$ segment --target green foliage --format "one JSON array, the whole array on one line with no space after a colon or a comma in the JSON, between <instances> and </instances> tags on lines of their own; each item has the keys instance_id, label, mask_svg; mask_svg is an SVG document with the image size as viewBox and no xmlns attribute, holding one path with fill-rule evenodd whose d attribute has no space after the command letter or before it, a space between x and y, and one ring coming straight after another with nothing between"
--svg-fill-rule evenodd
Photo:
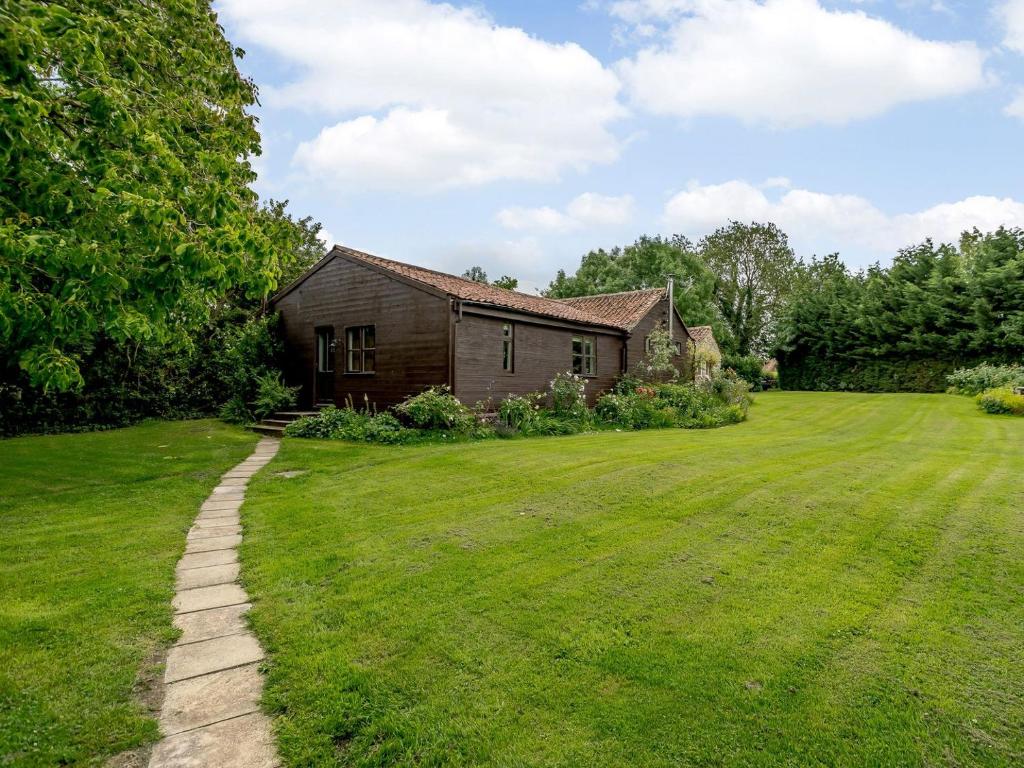
<instances>
[{"instance_id":1,"label":"green foliage","mask_svg":"<svg viewBox=\"0 0 1024 768\"><path fill-rule=\"evenodd\" d=\"M972 368L959 368L947 377L950 392L963 395L977 395L987 390L1004 387L1024 386L1024 365L995 365L983 364Z\"/></svg>"},{"instance_id":2,"label":"green foliage","mask_svg":"<svg viewBox=\"0 0 1024 768\"><path fill-rule=\"evenodd\" d=\"M689 240L677 235L671 238L643 236L630 246L616 247L608 251L601 249L590 252L583 257L579 269L571 276L561 269L544 294L552 298L561 298L665 287L668 274L676 276L674 297L677 310L687 325L714 325L716 336L725 331L714 308L714 279Z\"/></svg>"},{"instance_id":3,"label":"green foliage","mask_svg":"<svg viewBox=\"0 0 1024 768\"><path fill-rule=\"evenodd\" d=\"M278 411L287 409L295 406L300 386L289 387L285 384L280 373L275 371L265 373L257 379L257 391L253 406L253 410L257 419L263 419Z\"/></svg>"},{"instance_id":4,"label":"green foliage","mask_svg":"<svg viewBox=\"0 0 1024 768\"><path fill-rule=\"evenodd\" d=\"M745 420L751 401L749 384L729 371L715 375L711 380L698 384L663 384L655 387L639 386L630 388L621 386L614 392L603 395L596 404L595 412L603 422L628 429L639 429L663 427L706 428L736 423Z\"/></svg>"},{"instance_id":5,"label":"green foliage","mask_svg":"<svg viewBox=\"0 0 1024 768\"><path fill-rule=\"evenodd\" d=\"M477 282L485 284L489 283L487 275L481 266L472 266L463 273L462 277Z\"/></svg>"},{"instance_id":6,"label":"green foliage","mask_svg":"<svg viewBox=\"0 0 1024 768\"><path fill-rule=\"evenodd\" d=\"M518 287L518 279L507 275L503 275L492 282L492 285L507 290L516 290Z\"/></svg>"},{"instance_id":7,"label":"green foliage","mask_svg":"<svg viewBox=\"0 0 1024 768\"><path fill-rule=\"evenodd\" d=\"M1024 395L1016 394L1011 387L1002 387L989 390L977 396L977 402L980 409L991 414L1003 414L1019 416L1024 416Z\"/></svg>"},{"instance_id":8,"label":"green foliage","mask_svg":"<svg viewBox=\"0 0 1024 768\"><path fill-rule=\"evenodd\" d=\"M1024 358L1024 229L1001 229L991 234L969 233L963 236L959 247L926 243L901 251L888 270L876 266L857 274L849 273L835 255L800 268L793 294L779 325L778 348L780 383L786 389L855 389L869 391L943 391L953 370L987 361L994 363L1015 363Z\"/></svg>"},{"instance_id":9,"label":"green foliage","mask_svg":"<svg viewBox=\"0 0 1024 768\"><path fill-rule=\"evenodd\" d=\"M722 368L731 369L741 378L750 384L753 391L761 391L763 387L763 381L766 376L763 372L764 362L761 357L754 355L725 355L722 361Z\"/></svg>"},{"instance_id":10,"label":"green foliage","mask_svg":"<svg viewBox=\"0 0 1024 768\"><path fill-rule=\"evenodd\" d=\"M395 411L419 429L432 430L445 430L457 433L470 433L476 424L476 418L473 412L452 395L448 386L444 385L430 388L419 394L407 399L395 407Z\"/></svg>"},{"instance_id":11,"label":"green foliage","mask_svg":"<svg viewBox=\"0 0 1024 768\"><path fill-rule=\"evenodd\" d=\"M586 382L585 378L577 374L567 372L556 374L555 378L550 381L549 386L553 414L558 417L578 420L587 418L588 413L586 398Z\"/></svg>"},{"instance_id":12,"label":"green foliage","mask_svg":"<svg viewBox=\"0 0 1024 768\"><path fill-rule=\"evenodd\" d=\"M302 417L286 427L285 434L291 437L334 439L387 444L398 444L407 443L419 439L417 432L403 427L395 416L386 412L376 414L351 408L338 408L334 406L328 406L315 415Z\"/></svg>"},{"instance_id":13,"label":"green foliage","mask_svg":"<svg viewBox=\"0 0 1024 768\"><path fill-rule=\"evenodd\" d=\"M0 434L7 435L110 428L128 425L150 417L175 419L217 414L226 400L230 402L224 414L233 423L252 422L251 406L257 395L258 378L278 368L281 346L277 334L277 316L262 316L248 320L245 311L229 306L220 310L190 345L150 343L133 346L101 336L93 342L81 368L85 382L79 392L44 391L32 385L26 373L15 368L0 372Z\"/></svg>"},{"instance_id":14,"label":"green foliage","mask_svg":"<svg viewBox=\"0 0 1024 768\"><path fill-rule=\"evenodd\" d=\"M247 159L259 152L259 135L248 109L256 100L255 86L239 74L233 57L242 55L227 42L207 2L172 0L156 3L74 3L62 5L34 0L16 0L0 9L4 43L0 48L0 169L0 345L3 367L21 368L32 387L59 391L84 388L83 361L103 342L127 349L145 344L155 348L185 339L204 327L221 298L233 289L249 299L264 297L276 284L282 268L249 186L256 177Z\"/></svg>"},{"instance_id":15,"label":"green foliage","mask_svg":"<svg viewBox=\"0 0 1024 768\"><path fill-rule=\"evenodd\" d=\"M676 380L680 374L674 363L676 353L674 343L666 328L659 327L652 330L648 337L648 346L644 357L635 365L635 376L647 382L659 382Z\"/></svg>"},{"instance_id":16,"label":"green foliage","mask_svg":"<svg viewBox=\"0 0 1024 768\"><path fill-rule=\"evenodd\" d=\"M249 425L256 421L252 408L241 395L233 395L219 408L218 415L221 420L231 424L242 425Z\"/></svg>"},{"instance_id":17,"label":"green foliage","mask_svg":"<svg viewBox=\"0 0 1024 768\"><path fill-rule=\"evenodd\" d=\"M703 263L713 276L713 294L715 307L727 331L726 335L715 334L721 345L727 350L743 356L767 351L771 347L777 319L791 290L798 262L785 233L773 224L744 224L735 221L702 239L698 248Z\"/></svg>"},{"instance_id":18,"label":"green foliage","mask_svg":"<svg viewBox=\"0 0 1024 768\"><path fill-rule=\"evenodd\" d=\"M289 200L279 201L271 199L261 206L259 213L265 231L280 262L281 274L278 280L278 286L287 285L300 276L325 255L325 245L319 238L323 226L309 215L301 218L293 217L287 210Z\"/></svg>"},{"instance_id":19,"label":"green foliage","mask_svg":"<svg viewBox=\"0 0 1024 768\"><path fill-rule=\"evenodd\" d=\"M599 419L607 423L630 429L643 429L652 427L657 419L658 404L654 390L646 387L639 387L631 392L618 392L606 393L599 398L595 406L595 412ZM675 426L674 422L666 426Z\"/></svg>"},{"instance_id":20,"label":"green foliage","mask_svg":"<svg viewBox=\"0 0 1024 768\"><path fill-rule=\"evenodd\" d=\"M528 431L534 421L539 417L541 408L540 404L544 398L543 393L532 393L524 395L515 395L511 394L500 403L498 411L501 423L512 429Z\"/></svg>"}]
</instances>

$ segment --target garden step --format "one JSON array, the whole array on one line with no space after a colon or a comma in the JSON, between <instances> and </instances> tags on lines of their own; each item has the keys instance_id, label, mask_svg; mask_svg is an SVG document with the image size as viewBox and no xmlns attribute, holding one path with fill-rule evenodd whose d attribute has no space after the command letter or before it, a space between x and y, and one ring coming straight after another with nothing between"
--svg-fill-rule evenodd
<instances>
[{"instance_id":1,"label":"garden step","mask_svg":"<svg viewBox=\"0 0 1024 768\"><path fill-rule=\"evenodd\" d=\"M316 410L312 410L310 411L278 411L273 414L273 418L278 419L294 420L306 416L315 416L320 412Z\"/></svg>"},{"instance_id":2,"label":"garden step","mask_svg":"<svg viewBox=\"0 0 1024 768\"><path fill-rule=\"evenodd\" d=\"M260 424L250 426L251 430L264 435L279 437L283 435L284 427L280 426Z\"/></svg>"},{"instance_id":3,"label":"garden step","mask_svg":"<svg viewBox=\"0 0 1024 768\"><path fill-rule=\"evenodd\" d=\"M263 425L268 426L286 426L294 421L294 419L276 418L267 418L259 422Z\"/></svg>"}]
</instances>

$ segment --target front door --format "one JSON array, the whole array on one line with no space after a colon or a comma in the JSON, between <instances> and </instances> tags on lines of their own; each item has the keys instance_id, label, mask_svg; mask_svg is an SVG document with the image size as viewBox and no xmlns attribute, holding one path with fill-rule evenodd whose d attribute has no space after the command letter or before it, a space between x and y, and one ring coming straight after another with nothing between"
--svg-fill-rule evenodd
<instances>
[{"instance_id":1,"label":"front door","mask_svg":"<svg viewBox=\"0 0 1024 768\"><path fill-rule=\"evenodd\" d=\"M314 403L334 403L334 356L335 344L333 328L329 327L316 328L316 363Z\"/></svg>"}]
</instances>

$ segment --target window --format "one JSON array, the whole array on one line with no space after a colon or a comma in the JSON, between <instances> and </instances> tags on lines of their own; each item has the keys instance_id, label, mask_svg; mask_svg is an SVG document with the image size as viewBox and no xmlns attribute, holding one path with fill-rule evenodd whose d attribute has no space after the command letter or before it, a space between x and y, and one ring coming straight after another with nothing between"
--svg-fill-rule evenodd
<instances>
[{"instance_id":1,"label":"window","mask_svg":"<svg viewBox=\"0 0 1024 768\"><path fill-rule=\"evenodd\" d=\"M596 375L596 347L594 337L586 336L574 336L572 340L572 369L573 373L589 376Z\"/></svg>"},{"instance_id":2,"label":"window","mask_svg":"<svg viewBox=\"0 0 1024 768\"><path fill-rule=\"evenodd\" d=\"M514 328L512 324L508 323L502 325L502 370L509 372L514 372Z\"/></svg>"},{"instance_id":3,"label":"window","mask_svg":"<svg viewBox=\"0 0 1024 768\"><path fill-rule=\"evenodd\" d=\"M346 362L346 373L371 373L375 371L375 325L351 327L346 330L347 353Z\"/></svg>"}]
</instances>

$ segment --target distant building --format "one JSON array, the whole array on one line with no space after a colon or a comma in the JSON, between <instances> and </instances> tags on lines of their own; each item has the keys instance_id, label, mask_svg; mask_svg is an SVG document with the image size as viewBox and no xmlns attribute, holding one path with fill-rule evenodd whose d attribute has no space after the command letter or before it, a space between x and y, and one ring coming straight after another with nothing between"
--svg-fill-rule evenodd
<instances>
[{"instance_id":1,"label":"distant building","mask_svg":"<svg viewBox=\"0 0 1024 768\"><path fill-rule=\"evenodd\" d=\"M722 356L711 326L696 326L688 328L690 335L694 341L695 348L694 353L694 380L706 380L711 378L721 367Z\"/></svg>"}]
</instances>

